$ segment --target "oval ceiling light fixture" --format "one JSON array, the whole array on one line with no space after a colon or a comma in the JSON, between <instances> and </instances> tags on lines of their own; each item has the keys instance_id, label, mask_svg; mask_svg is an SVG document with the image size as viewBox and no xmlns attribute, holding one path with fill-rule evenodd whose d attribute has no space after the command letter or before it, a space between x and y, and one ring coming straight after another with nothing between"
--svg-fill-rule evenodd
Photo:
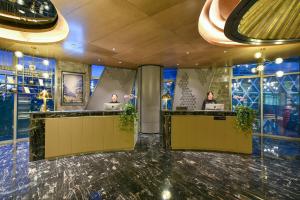
<instances>
[{"instance_id":1,"label":"oval ceiling light fixture","mask_svg":"<svg viewBox=\"0 0 300 200\"><path fill-rule=\"evenodd\" d=\"M19 0L17 1L5 0L1 1L0 8L0 38L16 41L28 43L52 43L60 41L66 38L68 34L69 30L68 24L62 15L56 9L50 0L39 0L25 1Z\"/></svg>"},{"instance_id":2,"label":"oval ceiling light fixture","mask_svg":"<svg viewBox=\"0 0 300 200\"><path fill-rule=\"evenodd\" d=\"M19 58L23 57L23 53L20 51L15 51L15 56Z\"/></svg>"},{"instance_id":3,"label":"oval ceiling light fixture","mask_svg":"<svg viewBox=\"0 0 300 200\"><path fill-rule=\"evenodd\" d=\"M241 0L240 2L232 12L226 22L224 32L227 38L237 42L254 45L273 45L289 43L300 42L300 31L299 27L300 15L299 16L300 0L295 0Z\"/></svg>"},{"instance_id":4,"label":"oval ceiling light fixture","mask_svg":"<svg viewBox=\"0 0 300 200\"><path fill-rule=\"evenodd\" d=\"M276 64L281 64L283 62L283 58L279 57L280 58L276 58L275 61Z\"/></svg>"},{"instance_id":5,"label":"oval ceiling light fixture","mask_svg":"<svg viewBox=\"0 0 300 200\"><path fill-rule=\"evenodd\" d=\"M224 28L227 18L231 12L239 2L239 0L230 0L232 1L224 0L207 0L205 3L200 15L198 23L198 30L201 36L207 41L212 44L223 46L238 46L243 45L243 44L235 42L227 38L224 33Z\"/></svg>"}]
</instances>

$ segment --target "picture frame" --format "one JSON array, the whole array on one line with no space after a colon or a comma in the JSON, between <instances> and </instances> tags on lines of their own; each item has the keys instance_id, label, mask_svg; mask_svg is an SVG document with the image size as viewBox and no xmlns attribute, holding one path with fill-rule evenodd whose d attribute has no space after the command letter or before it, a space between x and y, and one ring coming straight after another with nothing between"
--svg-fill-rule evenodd
<instances>
[{"instance_id":1,"label":"picture frame","mask_svg":"<svg viewBox=\"0 0 300 200\"><path fill-rule=\"evenodd\" d=\"M61 103L63 106L82 105L84 104L85 95L84 82L84 73L66 72L62 72L62 76L61 93Z\"/></svg>"}]
</instances>

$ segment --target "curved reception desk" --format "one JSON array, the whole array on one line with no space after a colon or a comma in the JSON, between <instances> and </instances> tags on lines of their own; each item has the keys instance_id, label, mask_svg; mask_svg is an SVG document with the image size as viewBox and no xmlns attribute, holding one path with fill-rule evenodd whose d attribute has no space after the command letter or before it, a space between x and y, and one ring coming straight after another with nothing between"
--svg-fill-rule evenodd
<instances>
[{"instance_id":1,"label":"curved reception desk","mask_svg":"<svg viewBox=\"0 0 300 200\"><path fill-rule=\"evenodd\" d=\"M192 150L215 151L230 152L248 154L252 154L252 134L240 132L235 125L236 114L234 112L226 111L163 111L163 130L164 144L166 148L174 150Z\"/></svg>"},{"instance_id":2,"label":"curved reception desk","mask_svg":"<svg viewBox=\"0 0 300 200\"><path fill-rule=\"evenodd\" d=\"M119 123L119 117L120 111L70 111L72 112L64 111L60 112L55 111L53 112L36 112L30 113L31 119L30 144L30 161L53 158L61 156L101 151L116 151L133 150L134 148L137 137L133 130L131 131L121 130Z\"/></svg>"}]
</instances>

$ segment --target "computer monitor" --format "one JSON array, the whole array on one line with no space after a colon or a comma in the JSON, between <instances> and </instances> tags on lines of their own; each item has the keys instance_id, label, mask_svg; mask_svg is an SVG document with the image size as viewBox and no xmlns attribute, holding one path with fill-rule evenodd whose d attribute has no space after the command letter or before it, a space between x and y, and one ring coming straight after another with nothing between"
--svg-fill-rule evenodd
<instances>
[{"instance_id":1,"label":"computer monitor","mask_svg":"<svg viewBox=\"0 0 300 200\"><path fill-rule=\"evenodd\" d=\"M107 110L121 110L122 108L122 104L120 103L104 103L104 109Z\"/></svg>"},{"instance_id":2,"label":"computer monitor","mask_svg":"<svg viewBox=\"0 0 300 200\"><path fill-rule=\"evenodd\" d=\"M224 104L206 104L205 109L206 110L224 110Z\"/></svg>"}]
</instances>

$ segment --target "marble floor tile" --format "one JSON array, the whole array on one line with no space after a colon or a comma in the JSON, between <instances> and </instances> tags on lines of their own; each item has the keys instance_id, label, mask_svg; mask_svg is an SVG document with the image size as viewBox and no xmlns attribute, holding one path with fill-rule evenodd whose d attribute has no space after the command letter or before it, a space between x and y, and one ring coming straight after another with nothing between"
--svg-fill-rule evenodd
<instances>
[{"instance_id":1,"label":"marble floor tile","mask_svg":"<svg viewBox=\"0 0 300 200\"><path fill-rule=\"evenodd\" d=\"M275 199L300 199L300 160L289 160L278 158L273 158L233 154L206 152L178 151L166 151L161 148L158 137L150 139L142 136L138 142L136 150L131 152L101 153L67 157L55 160L42 160L34 162L28 162L28 142L18 143L15 149L12 145L0 146L0 199L104 199L143 199L220 199ZM155 145L146 145L149 141Z\"/></svg>"}]
</instances>

